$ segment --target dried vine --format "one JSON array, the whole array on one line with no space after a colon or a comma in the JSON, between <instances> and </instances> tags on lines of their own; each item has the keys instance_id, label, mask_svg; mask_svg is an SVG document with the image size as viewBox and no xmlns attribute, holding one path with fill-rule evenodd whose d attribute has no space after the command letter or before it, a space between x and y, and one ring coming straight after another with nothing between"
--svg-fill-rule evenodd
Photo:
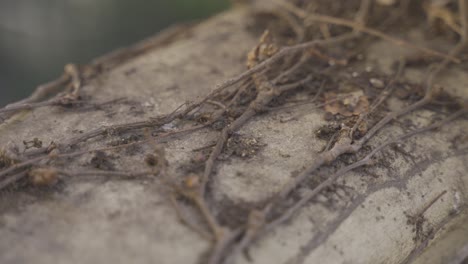
<instances>
[{"instance_id":1,"label":"dried vine","mask_svg":"<svg viewBox=\"0 0 468 264\"><path fill-rule=\"evenodd\" d=\"M432 104L439 94L433 83L435 78L451 63L459 63L458 55L465 48L468 41L468 18L465 0L458 0L461 25L459 42L448 55L395 38L367 25L373 1L362 0L353 20L307 12L295 6L294 2L275 0L275 4L282 7L281 11L273 11L269 8L262 12L271 12L285 22L295 35L295 45L281 46L267 30L256 45L248 55L246 71L216 86L211 93L198 102L187 103L168 114L142 121L101 127L65 141L26 152L21 156L13 158L0 172L0 190L27 178L35 185L52 184L59 177L71 177L81 175L132 177L160 174L171 190L170 199L181 221L204 238L214 242L207 260L200 260L208 264L231 263L256 240L291 218L299 209L352 170L373 164L372 158L386 147L422 133L441 128L449 122L468 113L468 105L459 104L458 109L441 120L390 139L376 146L369 152L363 155L363 149L384 128L393 121ZM357 117L345 120L322 153L315 155L314 161L282 187L276 194L264 201L260 208L250 208L244 223L234 228L224 225L213 211L212 184L219 158L230 138L254 117L286 106L271 106L275 101L308 86L314 80L320 83L311 101L316 102L322 94L327 78L324 72L341 61L326 53L329 49L350 41L358 41L363 33L443 59L432 72L427 82L421 99L410 103L399 111L389 112L381 118L371 118L392 95L395 83L399 80L404 69L404 62L400 66L396 74L374 100L367 111L362 111ZM208 128L229 116L231 120L221 128L214 144L205 148L210 150L202 174L186 175L183 180L171 178L164 169L164 151L158 151L158 141ZM155 154L146 158L146 162L152 169L137 172L125 171L68 171L54 166L55 161L101 151L105 152L130 147L145 142L154 144ZM207 120L197 120L196 125L186 127L176 131L158 134L154 138L150 136L124 144L90 150L77 150L89 140L109 135L118 135L150 128L159 128L176 120L187 120L192 122L196 113L208 114ZM39 107L72 105L80 103L82 77L76 66L69 65L65 76L56 82L62 86L67 80L72 88L67 92L46 101L29 100L0 110L0 114ZM335 163L344 154L352 154L363 158L339 169L320 182L305 195L286 206L281 202L293 197L302 184L316 175L318 169ZM307 39L307 31L315 24L340 26L352 29L333 36L322 26L323 39ZM180 205L181 200L188 201L198 212L204 223L195 223ZM363 122L372 123L369 129L356 133ZM303 70L312 63L321 64L311 72ZM334 103L336 99L323 102L321 106ZM8 154L0 153L5 160ZM243 98L251 98L246 104Z\"/></svg>"}]
</instances>

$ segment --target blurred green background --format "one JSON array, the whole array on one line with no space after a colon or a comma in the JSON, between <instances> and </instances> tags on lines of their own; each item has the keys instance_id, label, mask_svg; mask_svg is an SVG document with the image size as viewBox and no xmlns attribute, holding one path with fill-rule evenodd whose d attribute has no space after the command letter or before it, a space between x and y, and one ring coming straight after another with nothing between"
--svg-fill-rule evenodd
<instances>
[{"instance_id":1,"label":"blurred green background","mask_svg":"<svg viewBox=\"0 0 468 264\"><path fill-rule=\"evenodd\" d=\"M211 15L228 8L228 0L74 0L0 0L0 107L23 98L31 93L36 86L56 78L62 73L64 64L71 62L81 64L87 63L92 59L120 47L125 46L152 35L172 24L179 22L197 20Z\"/></svg>"}]
</instances>

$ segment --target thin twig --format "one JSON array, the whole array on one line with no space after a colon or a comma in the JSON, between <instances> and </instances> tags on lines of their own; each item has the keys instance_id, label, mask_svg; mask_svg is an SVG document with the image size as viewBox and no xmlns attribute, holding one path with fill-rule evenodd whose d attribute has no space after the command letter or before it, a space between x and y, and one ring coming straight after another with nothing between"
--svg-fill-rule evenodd
<instances>
[{"instance_id":1,"label":"thin twig","mask_svg":"<svg viewBox=\"0 0 468 264\"><path fill-rule=\"evenodd\" d=\"M250 77L254 74L259 72L278 61L286 56L292 55L304 50L317 46L327 44L331 45L332 44L339 43L357 37L355 34L350 33L348 34L344 34L330 39L324 40L315 40L291 46L283 47L276 53L271 57L262 62L248 70L215 86L212 93L210 95L219 91L221 91L239 82L240 81Z\"/></svg>"},{"instance_id":2,"label":"thin twig","mask_svg":"<svg viewBox=\"0 0 468 264\"><path fill-rule=\"evenodd\" d=\"M367 21L370 10L372 4L372 0L361 0L361 3L359 9L356 14L354 19L356 23L363 25L367 24Z\"/></svg>"},{"instance_id":3,"label":"thin twig","mask_svg":"<svg viewBox=\"0 0 468 264\"><path fill-rule=\"evenodd\" d=\"M206 232L199 227L194 224L182 211L173 193L170 196L170 200L175 210L177 215L181 222L197 233L204 238L208 240L213 240L213 236L210 234Z\"/></svg>"},{"instance_id":4,"label":"thin twig","mask_svg":"<svg viewBox=\"0 0 468 264\"><path fill-rule=\"evenodd\" d=\"M34 103L27 103L16 105L14 105L0 109L0 114L17 111L24 110L30 110L43 107L50 106L65 106L63 99L59 97L42 102ZM67 101L66 106L73 105L81 105L91 107L96 107L118 102L124 100L124 98L117 98L119 99L114 99L102 102L90 102L79 100ZM80 110L84 110L83 106Z\"/></svg>"},{"instance_id":5,"label":"thin twig","mask_svg":"<svg viewBox=\"0 0 468 264\"><path fill-rule=\"evenodd\" d=\"M364 112L359 115L358 119L352 128L350 134L350 138L354 139L354 134L356 130L364 119L376 110L390 95L394 88L394 84L401 76L403 72L404 65L404 61L402 60L401 60L397 71L395 75L386 86L377 98L371 105L368 111Z\"/></svg>"},{"instance_id":6,"label":"thin twig","mask_svg":"<svg viewBox=\"0 0 468 264\"><path fill-rule=\"evenodd\" d=\"M25 172L23 171L13 175L12 176L2 180L0 180L0 190L1 190L10 185L27 176L27 172Z\"/></svg>"},{"instance_id":7,"label":"thin twig","mask_svg":"<svg viewBox=\"0 0 468 264\"><path fill-rule=\"evenodd\" d=\"M224 255L225 255L227 250L235 241L242 233L242 229L235 229L237 230L229 231L225 232L222 239L217 242L214 246L209 257L208 264L217 264L221 263L222 260Z\"/></svg>"},{"instance_id":8,"label":"thin twig","mask_svg":"<svg viewBox=\"0 0 468 264\"><path fill-rule=\"evenodd\" d=\"M330 163L343 154L348 153L355 153L362 148L362 146L382 128L392 120L420 108L430 102L431 95L426 95L423 99L399 111L389 113L383 118L359 140L354 142L347 136L349 132L349 128L342 131L344 135L339 135L335 145L330 150L323 152L315 159L311 165L310 165L298 175L292 179L277 193L272 201L264 208L265 212L269 212L272 208L274 202L285 199L294 190L310 175L323 165Z\"/></svg>"},{"instance_id":9,"label":"thin twig","mask_svg":"<svg viewBox=\"0 0 468 264\"><path fill-rule=\"evenodd\" d=\"M458 0L458 6L460 18L461 28L461 43L465 43L465 45L468 41L468 1L466 0Z\"/></svg>"},{"instance_id":10,"label":"thin twig","mask_svg":"<svg viewBox=\"0 0 468 264\"><path fill-rule=\"evenodd\" d=\"M190 27L190 24L178 24L170 27L154 36L137 43L132 46L116 50L92 61L87 67L92 70L94 75L98 72L110 69L130 59L145 53L149 50L159 47L171 42L175 38ZM72 76L66 71L57 79L45 84L38 86L34 92L27 98L17 102L8 105L0 110L0 120L4 120L10 117L13 112L30 108L26 105L41 105L41 101L57 93L73 79L74 86L75 89L71 92L77 96L83 81L82 79L78 80L78 75ZM5 109L12 109L14 108L17 110L7 111Z\"/></svg>"},{"instance_id":11,"label":"thin twig","mask_svg":"<svg viewBox=\"0 0 468 264\"><path fill-rule=\"evenodd\" d=\"M458 0L459 6L460 18L462 29L462 33L461 38L457 45L449 52L450 56L456 56L466 48L468 44L468 10L467 12L468 7L467 0ZM432 87L435 79L452 61L447 58L445 58L442 62L438 64L434 70L429 74L426 84L427 89Z\"/></svg>"},{"instance_id":12,"label":"thin twig","mask_svg":"<svg viewBox=\"0 0 468 264\"><path fill-rule=\"evenodd\" d=\"M180 113L179 110L184 104L180 106L170 114L151 118L145 121L140 121L115 125L103 126L98 128L82 134L73 138L62 144L68 148L95 137L107 134L113 134L124 133L133 130L146 128L157 127L171 122L177 118L182 116L183 114ZM185 113L186 110L181 112ZM189 130L193 130L193 128Z\"/></svg>"},{"instance_id":13,"label":"thin twig","mask_svg":"<svg viewBox=\"0 0 468 264\"><path fill-rule=\"evenodd\" d=\"M256 99L250 103L249 107L244 111L242 115L221 131L217 143L205 164L205 168L203 176L201 180L200 189L201 196L204 197L206 190L207 183L209 182L211 174L214 168L215 161L221 153L226 142L230 134L238 130L242 126L259 111L261 111L277 96L282 92L295 88L295 86L288 85L284 87L277 88L267 80L262 82L263 88L256 88L259 90ZM312 47L320 43L334 43L341 42L353 37L352 35L345 34L332 39L329 39L325 41L314 41L308 42L294 46L288 47L282 49L271 57L260 63L237 77L239 81L245 73L253 74L259 71L268 65L278 60L282 57L310 47ZM218 89L225 87L222 84Z\"/></svg>"},{"instance_id":14,"label":"thin twig","mask_svg":"<svg viewBox=\"0 0 468 264\"><path fill-rule=\"evenodd\" d=\"M289 90L296 88L301 82L290 85L280 86L277 88L268 82L263 82L264 87L259 89L260 90L258 94L256 99L250 103L249 107L243 112L243 114L222 130L218 138L216 145L212 151L208 159L205 164L205 168L203 176L201 180L200 189L201 196L204 197L206 190L207 184L210 180L210 176L214 168L215 162L221 153L223 149L225 143L228 139L231 134L236 131L241 127L251 118L256 115L258 111L264 110L264 107L280 94Z\"/></svg>"},{"instance_id":15,"label":"thin twig","mask_svg":"<svg viewBox=\"0 0 468 264\"><path fill-rule=\"evenodd\" d=\"M19 163L17 163L1 171L0 172L0 179L5 178L0 185L0 190L10 184L22 178L16 174L9 176L8 175L16 171L26 169L30 166L35 165L42 161L42 162L54 159L59 159L70 158L83 155L89 153L99 151L108 151L126 148L147 142L148 142L148 139L115 146L98 148L89 150L84 150L72 152L57 154L53 154L45 155L42 153L46 153L47 148L41 149L40 154L43 154L43 155L29 159ZM155 139L151 140L162 140L162 139L195 131L201 129L205 127L205 125L201 125L193 127L184 129L176 131L168 132L160 135Z\"/></svg>"},{"instance_id":16,"label":"thin twig","mask_svg":"<svg viewBox=\"0 0 468 264\"><path fill-rule=\"evenodd\" d=\"M468 113L468 109L462 109L442 120L431 125L421 128L412 131L397 137L386 142L380 145L373 150L362 159L361 160L343 168L339 170L325 181L318 186L314 188L311 192L305 195L298 204L297 208L301 207L305 202L311 199L322 190L330 185L337 180L336 179L340 177L346 173L359 167L367 165L372 163L372 158L383 149L392 144L400 142L416 135L432 130L437 129L441 127L447 123L467 113ZM422 212L424 213L427 209L433 202L425 207ZM293 210L298 210L296 209L290 209Z\"/></svg>"},{"instance_id":17,"label":"thin twig","mask_svg":"<svg viewBox=\"0 0 468 264\"><path fill-rule=\"evenodd\" d=\"M428 246L430 241L434 238L434 235L438 233L441 230L452 220L459 215L459 212L455 212L452 214L450 214L441 221L441 222L434 226L427 236L423 239L423 241L412 250L404 260L399 263L404 264L408 264L413 263L416 258L423 253L427 246ZM455 262L458 264L462 264L464 262Z\"/></svg>"},{"instance_id":18,"label":"thin twig","mask_svg":"<svg viewBox=\"0 0 468 264\"><path fill-rule=\"evenodd\" d=\"M444 195L447 193L447 190L445 190L443 191L435 197L420 210L417 214L417 216L421 216L424 215L427 210Z\"/></svg>"},{"instance_id":19,"label":"thin twig","mask_svg":"<svg viewBox=\"0 0 468 264\"><path fill-rule=\"evenodd\" d=\"M295 72L302 66L307 62L310 57L311 56L307 53L304 53L301 57L293 66L286 70L281 72L272 82L273 84L277 85L281 82L284 81L285 77L290 76Z\"/></svg>"},{"instance_id":20,"label":"thin twig","mask_svg":"<svg viewBox=\"0 0 468 264\"><path fill-rule=\"evenodd\" d=\"M431 55L450 60L452 62L460 63L460 60L451 55L447 55L442 53L425 47L421 47L406 41L393 37L375 29L370 28L360 23L339 18L325 15L307 13L307 12L294 6L293 4L285 2L284 0L273 0L278 4L289 10L305 20L307 25L313 22L321 22L344 26L351 28L357 31L361 31L370 35L377 37L395 44L399 46L405 46Z\"/></svg>"},{"instance_id":21,"label":"thin twig","mask_svg":"<svg viewBox=\"0 0 468 264\"><path fill-rule=\"evenodd\" d=\"M135 178L147 175L150 175L154 172L150 171L142 171L138 172L128 171L114 171L92 170L87 170L73 171L61 170L57 170L59 173L70 177L89 176L113 176L131 178Z\"/></svg>"},{"instance_id":22,"label":"thin twig","mask_svg":"<svg viewBox=\"0 0 468 264\"><path fill-rule=\"evenodd\" d=\"M290 207L277 218L265 226L262 232L264 234L270 231L287 220L309 201L326 188L332 185L338 178L355 169L367 165L372 164L372 158L383 149L392 144L397 143L419 134L432 130L437 129L459 117L468 113L468 108L460 110L438 122L436 122L431 125L417 129L389 140L386 142L380 145L373 150L362 159L337 171L336 173L330 176L324 181L304 195L299 201L295 202L293 206ZM434 199L420 211L423 213L446 192L443 192Z\"/></svg>"},{"instance_id":23,"label":"thin twig","mask_svg":"<svg viewBox=\"0 0 468 264\"><path fill-rule=\"evenodd\" d=\"M296 36L296 40L298 43L303 41L305 37L305 32L304 28L297 19L297 18L292 15L284 10L276 9L268 12L282 19L288 23L290 27L294 32Z\"/></svg>"}]
</instances>

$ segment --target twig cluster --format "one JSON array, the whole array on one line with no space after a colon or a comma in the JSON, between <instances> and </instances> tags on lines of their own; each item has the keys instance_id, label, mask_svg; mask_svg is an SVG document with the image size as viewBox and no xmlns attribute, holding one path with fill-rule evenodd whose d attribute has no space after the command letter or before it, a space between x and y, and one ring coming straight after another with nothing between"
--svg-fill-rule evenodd
<instances>
[{"instance_id":1,"label":"twig cluster","mask_svg":"<svg viewBox=\"0 0 468 264\"><path fill-rule=\"evenodd\" d=\"M316 174L319 168L335 163L342 154L359 154L380 131L394 120L426 106L432 102L437 93L433 86L433 79L451 62L458 62L457 55L466 46L468 33L467 13L461 10L462 32L460 43L448 55L395 38L365 25L372 3L368 0L362 0L354 21L323 15L308 13L285 1L274 0L282 9L274 14L286 21L296 35L297 44L285 47L278 47L267 30L262 37L259 43L248 55L248 70L216 86L212 92L200 101L187 103L170 113L143 121L98 128L62 142L28 151L18 159L11 159L0 172L0 190L27 177L35 185L45 185L53 183L61 176L93 175L131 177L160 174L163 181L171 187L171 201L181 221L205 238L214 242L206 264L232 263L238 254L245 251L255 240L287 221L303 206L352 170L373 164L373 158L386 147L422 133L439 128L468 112L467 105L439 121L389 139L375 147L361 159L336 171L292 204L286 207L282 203L285 199L292 198L302 184ZM374 124L359 138L355 132L362 121L370 122L370 118L391 95L396 81L400 78L404 65L400 66L395 76L374 100L368 111L361 113L351 125L343 124L323 152L316 155L314 161L282 187L280 191L265 201L261 208L250 208L246 222L234 228L223 225L212 209L212 184L218 161L232 135L239 130L253 117L265 112L283 108L271 106L275 100L308 85L315 79L322 83L312 99L315 103L321 95L325 80L318 72L304 74L304 66L313 61L338 61L321 50L359 37L362 33L414 49L429 55L444 59L432 73L426 84L424 96L419 100L398 111L388 113ZM210 150L202 173L187 175L182 179L173 179L167 175L164 153L157 144L161 140L210 127L222 120L227 120L213 145L206 148ZM60 169L53 165L56 160L76 157L90 152L107 151L130 147L145 142L153 144L154 153L144 159L150 169L139 172L115 171L84 171L74 172ZM89 140L108 135L119 135L138 130L159 128L178 119L192 119L198 116L208 117L198 121L197 125L171 132L163 133L153 137L147 132L144 138L126 144L90 150L75 150ZM60 83L71 80L71 91L44 102L27 102L1 109L0 113L45 106L74 104L79 102L82 80L76 66L68 66L67 75ZM304 29L315 22L352 28L350 32L335 36L325 33L324 39L305 41ZM196 222L186 213L181 205L181 200L188 201L197 210L205 225ZM465 0L459 0L460 10L466 9ZM244 98L251 98L246 105ZM203 110L210 114L204 115Z\"/></svg>"}]
</instances>

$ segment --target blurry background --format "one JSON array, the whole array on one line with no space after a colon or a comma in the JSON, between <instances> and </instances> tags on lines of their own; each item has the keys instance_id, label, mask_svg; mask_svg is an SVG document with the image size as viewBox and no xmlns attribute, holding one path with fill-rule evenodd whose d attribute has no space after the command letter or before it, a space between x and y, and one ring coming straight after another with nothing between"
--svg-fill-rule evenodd
<instances>
[{"instance_id":1,"label":"blurry background","mask_svg":"<svg viewBox=\"0 0 468 264\"><path fill-rule=\"evenodd\" d=\"M174 23L204 18L228 7L228 0L49 0L0 0L0 107L23 98L31 93L37 85L47 82L61 75L64 65L70 62L83 64L98 56L102 55L119 47L126 46L144 38L152 35Z\"/></svg>"}]
</instances>

